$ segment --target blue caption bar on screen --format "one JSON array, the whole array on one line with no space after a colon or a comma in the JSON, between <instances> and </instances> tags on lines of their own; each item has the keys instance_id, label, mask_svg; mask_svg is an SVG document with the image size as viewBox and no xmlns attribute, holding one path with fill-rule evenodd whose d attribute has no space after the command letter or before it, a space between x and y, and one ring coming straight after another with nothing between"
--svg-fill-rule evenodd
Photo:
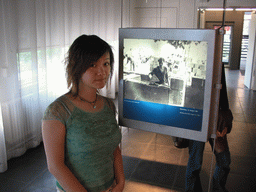
<instances>
[{"instance_id":1,"label":"blue caption bar on screen","mask_svg":"<svg viewBox=\"0 0 256 192\"><path fill-rule=\"evenodd\" d=\"M141 121L163 125L181 128L198 131L201 131L202 125L203 110L188 108L182 107L156 103L141 101L125 99L123 101L123 117L129 119Z\"/></svg>"}]
</instances>

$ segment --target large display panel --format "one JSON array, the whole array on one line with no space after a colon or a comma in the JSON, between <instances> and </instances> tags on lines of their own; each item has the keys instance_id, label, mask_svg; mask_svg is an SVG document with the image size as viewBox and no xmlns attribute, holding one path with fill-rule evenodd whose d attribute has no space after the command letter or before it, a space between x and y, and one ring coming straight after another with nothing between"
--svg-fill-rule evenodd
<instances>
[{"instance_id":1,"label":"large display panel","mask_svg":"<svg viewBox=\"0 0 256 192\"><path fill-rule=\"evenodd\" d=\"M211 105L212 93L214 58L215 36L215 30L183 29L143 29L123 28L119 30L119 47L120 53L119 78L120 82L119 93L119 124L122 126L133 128L186 138L202 141L206 141L209 134L209 120Z\"/></svg>"}]
</instances>

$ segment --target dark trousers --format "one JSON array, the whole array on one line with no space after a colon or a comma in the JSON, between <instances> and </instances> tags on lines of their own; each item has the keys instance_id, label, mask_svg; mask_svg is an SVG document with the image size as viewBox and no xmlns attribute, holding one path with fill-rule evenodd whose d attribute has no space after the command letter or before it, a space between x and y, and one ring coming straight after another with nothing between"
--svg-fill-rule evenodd
<instances>
[{"instance_id":1,"label":"dark trousers","mask_svg":"<svg viewBox=\"0 0 256 192\"><path fill-rule=\"evenodd\" d=\"M200 179L200 173L202 165L203 155L205 144L204 142L195 141L191 140L189 144L189 159L187 167L185 183L185 191L188 192L203 192ZM212 180L213 178L212 187L212 191L217 192L225 192L227 191L225 187L225 186L230 169L230 165L231 161L230 154L228 146L227 145L226 149L218 153L215 150L216 164L214 174ZM211 146L213 145L213 142L210 142Z\"/></svg>"}]
</instances>

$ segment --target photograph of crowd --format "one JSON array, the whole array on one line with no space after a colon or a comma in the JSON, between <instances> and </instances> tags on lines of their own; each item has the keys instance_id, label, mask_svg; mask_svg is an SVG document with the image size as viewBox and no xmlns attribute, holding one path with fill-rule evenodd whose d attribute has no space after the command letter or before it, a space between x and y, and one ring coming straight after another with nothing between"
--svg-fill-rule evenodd
<instances>
[{"instance_id":1,"label":"photograph of crowd","mask_svg":"<svg viewBox=\"0 0 256 192\"><path fill-rule=\"evenodd\" d=\"M199 109L203 109L204 97L204 91L206 75L207 55L207 42L203 41L166 40L142 39L124 39L123 62L124 99L138 100L163 104Z\"/></svg>"}]
</instances>

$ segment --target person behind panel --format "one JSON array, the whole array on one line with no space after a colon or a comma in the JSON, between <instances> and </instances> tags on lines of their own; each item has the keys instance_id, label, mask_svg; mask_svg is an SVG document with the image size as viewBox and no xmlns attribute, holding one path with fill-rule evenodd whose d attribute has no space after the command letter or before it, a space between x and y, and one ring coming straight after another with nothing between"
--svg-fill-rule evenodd
<instances>
[{"instance_id":1,"label":"person behind panel","mask_svg":"<svg viewBox=\"0 0 256 192\"><path fill-rule=\"evenodd\" d=\"M232 126L233 116L231 111L229 107L225 77L224 64L222 67L222 79L221 77L222 88L220 92L219 113L217 131L217 136L215 145L214 152L216 159L216 164L214 174L212 180L212 192L228 192L225 186L230 170L231 157L228 144L227 138L227 134L231 132ZM185 183L185 192L203 192L200 178L200 173L202 165L204 148L206 143L198 141L189 140L189 159L187 167ZM214 139L210 139L209 142L213 150L214 143Z\"/></svg>"}]
</instances>

